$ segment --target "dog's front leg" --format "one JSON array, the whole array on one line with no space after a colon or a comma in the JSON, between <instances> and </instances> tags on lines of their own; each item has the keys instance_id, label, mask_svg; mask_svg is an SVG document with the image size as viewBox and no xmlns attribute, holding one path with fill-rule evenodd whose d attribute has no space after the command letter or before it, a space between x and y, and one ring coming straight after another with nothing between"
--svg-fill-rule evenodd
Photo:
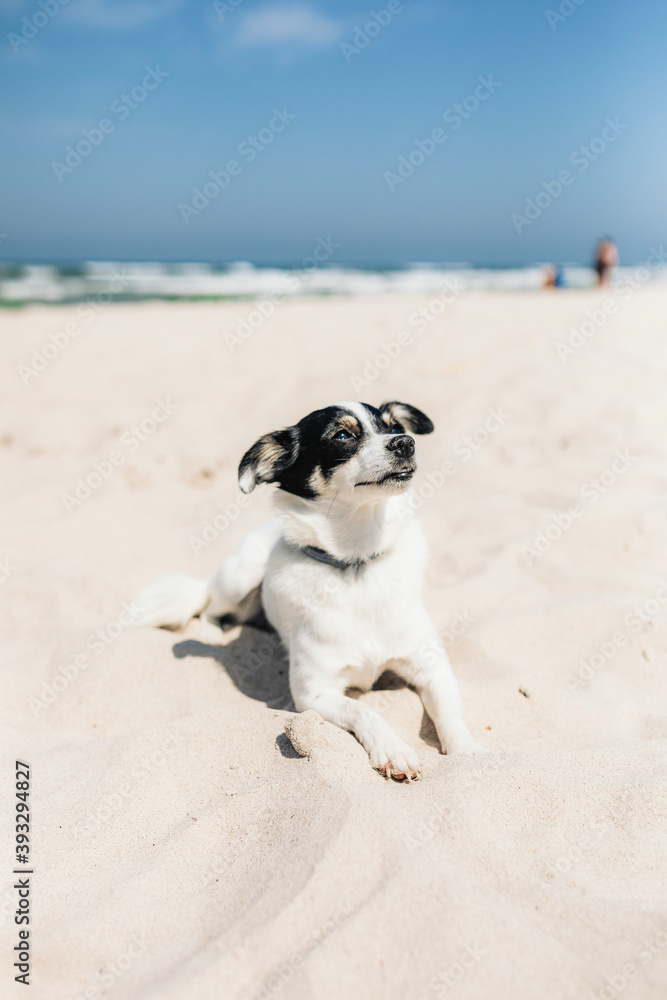
<instances>
[{"instance_id":1,"label":"dog's front leg","mask_svg":"<svg viewBox=\"0 0 667 1000\"><path fill-rule=\"evenodd\" d=\"M425 709L435 725L443 754L473 754L489 752L473 738L464 720L458 684L454 675L446 652L439 639L427 646L422 647L422 651L411 658L410 668L406 673L406 678L416 687Z\"/></svg>"},{"instance_id":2,"label":"dog's front leg","mask_svg":"<svg viewBox=\"0 0 667 1000\"><path fill-rule=\"evenodd\" d=\"M411 780L418 779L421 774L421 763L417 753L397 735L379 713L368 706L349 697L334 687L314 688L312 684L302 686L292 680L291 685L295 705L298 711L314 710L325 720L353 733L368 753L372 767L388 777Z\"/></svg>"}]
</instances>

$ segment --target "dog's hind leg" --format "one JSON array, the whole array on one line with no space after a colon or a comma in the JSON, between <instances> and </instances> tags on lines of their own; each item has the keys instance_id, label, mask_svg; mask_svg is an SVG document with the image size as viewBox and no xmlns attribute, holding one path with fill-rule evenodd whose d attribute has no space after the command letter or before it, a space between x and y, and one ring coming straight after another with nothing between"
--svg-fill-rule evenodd
<instances>
[{"instance_id":1,"label":"dog's hind leg","mask_svg":"<svg viewBox=\"0 0 667 1000\"><path fill-rule=\"evenodd\" d=\"M225 559L209 584L209 602L205 613L210 620L230 619L240 622L250 620L261 611L260 589L269 556L281 534L280 524L277 519L273 519L246 535L233 554Z\"/></svg>"},{"instance_id":2,"label":"dog's hind leg","mask_svg":"<svg viewBox=\"0 0 667 1000\"><path fill-rule=\"evenodd\" d=\"M261 610L259 591L269 554L280 534L279 524L273 519L246 536L233 554L224 561L211 580L198 579L179 573L167 574L142 589L135 597L133 603L135 625L171 628L183 628L191 618L204 613L214 620L228 616L240 622L249 620L257 616Z\"/></svg>"}]
</instances>

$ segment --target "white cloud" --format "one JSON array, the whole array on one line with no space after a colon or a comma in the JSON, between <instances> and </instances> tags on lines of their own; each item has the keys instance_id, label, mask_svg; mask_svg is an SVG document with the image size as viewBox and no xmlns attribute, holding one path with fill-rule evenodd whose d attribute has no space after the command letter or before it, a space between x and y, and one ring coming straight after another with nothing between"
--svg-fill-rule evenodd
<instances>
[{"instance_id":1,"label":"white cloud","mask_svg":"<svg viewBox=\"0 0 667 1000\"><path fill-rule=\"evenodd\" d=\"M291 47L316 48L331 44L338 40L343 32L342 26L331 19L304 4L296 3L286 3L267 6L259 10L247 13L234 40L237 47L244 48L263 47L267 46L285 48Z\"/></svg>"},{"instance_id":2,"label":"white cloud","mask_svg":"<svg viewBox=\"0 0 667 1000\"><path fill-rule=\"evenodd\" d=\"M181 0L76 0L70 6L63 8L63 16L70 20L93 28L117 30L131 30L157 21L168 15L181 4Z\"/></svg>"}]
</instances>

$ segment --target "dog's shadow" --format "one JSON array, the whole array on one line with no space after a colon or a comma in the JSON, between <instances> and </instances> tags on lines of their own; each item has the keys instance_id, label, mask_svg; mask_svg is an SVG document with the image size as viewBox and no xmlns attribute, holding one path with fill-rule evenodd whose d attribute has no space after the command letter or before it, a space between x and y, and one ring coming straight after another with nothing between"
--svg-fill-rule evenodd
<instances>
[{"instance_id":1,"label":"dog's shadow","mask_svg":"<svg viewBox=\"0 0 667 1000\"><path fill-rule=\"evenodd\" d=\"M226 645L216 645L191 639L177 642L172 649L175 658L200 657L212 659L221 665L238 690L248 697L265 703L268 708L295 711L289 688L287 655L277 633L264 631L244 624L240 630L239 635Z\"/></svg>"},{"instance_id":2,"label":"dog's shadow","mask_svg":"<svg viewBox=\"0 0 667 1000\"><path fill-rule=\"evenodd\" d=\"M200 657L212 659L221 665L238 690L248 697L263 702L269 708L294 712L295 708L289 688L288 661L287 653L276 632L243 625L237 637L225 645L216 645L192 639L181 640L172 647L173 655L178 659ZM409 687L406 682L388 669L381 676L372 688L376 691L393 690ZM440 748L434 724L424 709L419 734L422 740L428 744ZM298 756L283 733L277 741L284 756ZM358 696L360 692L348 692L353 696Z\"/></svg>"}]
</instances>

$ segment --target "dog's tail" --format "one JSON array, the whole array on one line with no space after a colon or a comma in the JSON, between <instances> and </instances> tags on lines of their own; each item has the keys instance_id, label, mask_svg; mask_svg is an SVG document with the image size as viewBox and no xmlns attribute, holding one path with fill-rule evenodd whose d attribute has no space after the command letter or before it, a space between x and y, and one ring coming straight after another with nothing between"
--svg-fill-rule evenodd
<instances>
[{"instance_id":1,"label":"dog's tail","mask_svg":"<svg viewBox=\"0 0 667 1000\"><path fill-rule=\"evenodd\" d=\"M134 625L170 628L174 629L184 627L190 619L202 613L210 602L210 581L198 579L181 573L171 573L162 576L152 583L140 590L133 600L133 606L135 617Z\"/></svg>"}]
</instances>

